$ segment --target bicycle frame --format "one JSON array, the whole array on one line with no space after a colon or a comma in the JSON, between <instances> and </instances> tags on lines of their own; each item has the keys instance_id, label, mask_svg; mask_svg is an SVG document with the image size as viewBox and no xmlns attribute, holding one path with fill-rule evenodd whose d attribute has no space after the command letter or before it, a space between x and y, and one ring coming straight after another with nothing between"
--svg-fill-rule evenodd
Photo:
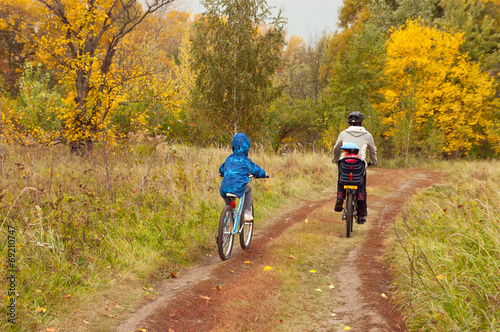
<instances>
[{"instance_id":1,"label":"bicycle frame","mask_svg":"<svg viewBox=\"0 0 500 332\"><path fill-rule=\"evenodd\" d=\"M236 203L237 195L228 193L225 197L230 199L229 204L224 207L219 222L218 232L216 238L218 246L219 255L222 260L226 260L230 258L234 242L234 236L239 233L240 244L243 250L249 248L252 238L254 221L245 221L243 216L245 201L252 198L246 193L243 194L239 201L238 207L236 207ZM251 212L253 216L253 204L250 202Z\"/></svg>"},{"instance_id":2,"label":"bicycle frame","mask_svg":"<svg viewBox=\"0 0 500 332\"><path fill-rule=\"evenodd\" d=\"M234 235L240 233L245 225L243 224L240 226L240 223L243 210L244 203L246 194L244 193L242 197L239 199L239 203L237 209L236 206L231 205L231 207L233 212L234 226L231 233ZM236 197L232 197L231 203L235 203Z\"/></svg>"}]
</instances>

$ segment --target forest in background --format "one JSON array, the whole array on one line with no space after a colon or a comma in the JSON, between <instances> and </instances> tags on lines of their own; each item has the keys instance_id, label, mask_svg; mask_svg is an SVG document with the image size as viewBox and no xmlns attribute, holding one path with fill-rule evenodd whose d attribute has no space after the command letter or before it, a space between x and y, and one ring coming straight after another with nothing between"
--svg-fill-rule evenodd
<instances>
[{"instance_id":1,"label":"forest in background","mask_svg":"<svg viewBox=\"0 0 500 332\"><path fill-rule=\"evenodd\" d=\"M381 154L435 158L464 157L496 157L500 152L500 124L498 76L500 69L500 1L493 0L345 0L338 13L332 13L332 21L338 16L339 31L324 33L308 44L298 35L285 40L286 18L272 15L265 0L204 0L206 11L195 17L189 12L176 11L174 0L136 1L87 0L83 1L3 0L0 4L0 144L67 144L74 152L86 152L97 143L117 144L134 135L154 137L190 145L207 146L216 143L228 144L235 131L245 131L252 140L270 151L281 152L297 148L315 151L330 151L340 131L347 127L346 118L351 111L361 111L366 117L364 125L374 136Z\"/></svg>"}]
</instances>

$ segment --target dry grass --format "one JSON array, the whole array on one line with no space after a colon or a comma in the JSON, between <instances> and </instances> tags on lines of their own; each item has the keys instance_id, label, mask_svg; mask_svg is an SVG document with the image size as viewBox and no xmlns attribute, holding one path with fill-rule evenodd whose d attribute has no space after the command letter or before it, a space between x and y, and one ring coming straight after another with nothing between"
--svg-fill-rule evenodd
<instances>
[{"instance_id":1,"label":"dry grass","mask_svg":"<svg viewBox=\"0 0 500 332\"><path fill-rule=\"evenodd\" d=\"M16 316L19 323L14 327L6 322L6 305L0 309L0 329L8 327L18 331L34 330L51 326L70 331L90 329L96 331L108 329L102 325L102 314L108 314L120 318L123 312L132 308L141 300L155 294L149 288L155 281L170 277L171 273L196 262L205 255L213 252L213 238L223 201L218 192L220 182L218 167L230 153L229 148L202 148L170 145L160 153L155 151L153 146L141 142L110 150L97 147L91 156L81 157L70 154L64 146L32 148L9 147L9 155L3 165L0 186L0 215L4 224L0 242L2 257L7 254L7 227L15 228L16 254ZM329 156L320 154L292 153L285 156L277 156L251 150L250 157L271 175L270 179L253 181L255 203L259 205L257 218L261 219L283 204L330 186L337 181ZM1 288L0 295L7 299L6 288Z\"/></svg>"},{"instance_id":2,"label":"dry grass","mask_svg":"<svg viewBox=\"0 0 500 332\"><path fill-rule=\"evenodd\" d=\"M500 187L498 181L500 177L500 164L497 160L490 162L459 162L446 164L447 180L445 185L435 186L421 193L410 202L396 225L397 239L391 256L397 277L397 295L399 303L407 318L407 325L410 330L427 331L500 331L500 305L499 299L500 271Z\"/></svg>"}]
</instances>

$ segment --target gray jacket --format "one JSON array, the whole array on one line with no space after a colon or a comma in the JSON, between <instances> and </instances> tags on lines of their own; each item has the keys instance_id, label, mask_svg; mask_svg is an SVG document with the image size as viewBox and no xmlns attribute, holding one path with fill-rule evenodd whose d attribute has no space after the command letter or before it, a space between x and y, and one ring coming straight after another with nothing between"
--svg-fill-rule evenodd
<instances>
[{"instance_id":1,"label":"gray jacket","mask_svg":"<svg viewBox=\"0 0 500 332\"><path fill-rule=\"evenodd\" d=\"M366 151L368 148L370 159L373 165L377 165L376 147L372 136L364 127L360 126L352 126L341 132L338 138L334 147L333 156L333 162L336 163L341 156L341 151L340 147L345 143L350 142L357 144L360 149L358 154L360 158L366 161Z\"/></svg>"}]
</instances>

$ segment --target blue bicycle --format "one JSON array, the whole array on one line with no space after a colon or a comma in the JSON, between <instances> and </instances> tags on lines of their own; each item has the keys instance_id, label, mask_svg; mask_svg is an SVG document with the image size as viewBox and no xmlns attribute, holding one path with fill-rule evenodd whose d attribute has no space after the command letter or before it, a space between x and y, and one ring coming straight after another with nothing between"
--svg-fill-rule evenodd
<instances>
[{"instance_id":1,"label":"blue bicycle","mask_svg":"<svg viewBox=\"0 0 500 332\"><path fill-rule=\"evenodd\" d=\"M217 240L219 256L223 261L229 259L231 255L234 241L234 236L239 233L241 248L245 249L249 248L252 238L254 230L254 220L241 222L243 219L243 208L245 200L245 194L241 197L237 209L236 204L237 195L229 193L225 195L231 199L230 205L226 205L223 210L220 219L218 229ZM253 201L251 204L251 212L253 218L254 216L254 212Z\"/></svg>"}]
</instances>

